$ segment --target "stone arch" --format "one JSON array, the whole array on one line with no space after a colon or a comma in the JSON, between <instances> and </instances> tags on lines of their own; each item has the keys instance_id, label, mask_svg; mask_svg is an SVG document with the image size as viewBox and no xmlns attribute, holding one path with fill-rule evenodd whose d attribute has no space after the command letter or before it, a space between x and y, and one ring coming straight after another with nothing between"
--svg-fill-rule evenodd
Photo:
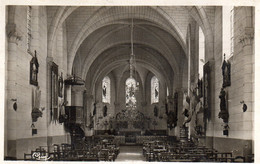
<instances>
[{"instance_id":1,"label":"stone arch","mask_svg":"<svg viewBox=\"0 0 260 164\"><path fill-rule=\"evenodd\" d=\"M204 31L206 31L205 34L206 37L208 41L209 45L210 52L212 51L213 52L213 37L212 28L211 28L205 11L203 7L185 7L190 13L191 16L202 26ZM49 38L48 45L48 55L51 54L52 47L53 43L53 39L56 34L56 30L55 30L60 24L64 22L69 15L79 7L65 7L67 8L62 8L57 12L55 17L58 17L54 19L53 20L49 30L48 37ZM160 15L164 16L165 19L172 24L177 24L170 21L171 19L164 10L158 7L150 7L157 11ZM183 38L183 34L181 34L179 29L177 26L173 25L175 30L176 30L181 37L179 38ZM72 67L72 63L70 62L68 65L68 71L70 71ZM101 7L104 11L112 7ZM100 8L97 13L96 11L96 15L100 15L101 11L102 12ZM210 54L214 54L212 53L210 53ZM214 55L209 55L212 56Z\"/></svg>"},{"instance_id":2,"label":"stone arch","mask_svg":"<svg viewBox=\"0 0 260 164\"><path fill-rule=\"evenodd\" d=\"M163 62L166 63L162 65L162 63L158 65L158 61L152 60L151 55L148 59L148 57L140 57L140 56L136 59L139 60L143 60L148 61L152 63L152 65L157 65L156 67L159 71L163 73L165 77L168 77L171 82L172 77L171 79L172 76L167 76L165 75L170 75L172 71L173 74L175 72L172 70L167 69L167 67L165 67L167 63ZM97 72L101 69L103 69L102 65L109 66L107 65L111 65L109 64L118 60L120 60L124 61L124 64L126 64L126 59L130 57L129 56L124 54L121 54L123 52L119 52L121 53L117 57L113 57L108 59L103 59L102 63L97 67L93 69L95 70L93 71ZM145 53L147 54L150 52L146 52L142 50L144 54ZM87 80L89 75L87 76L86 77Z\"/></svg>"},{"instance_id":3,"label":"stone arch","mask_svg":"<svg viewBox=\"0 0 260 164\"><path fill-rule=\"evenodd\" d=\"M123 27L119 27L107 33L103 36L96 42L95 41L95 45L97 45L101 42L108 36L113 33L123 29L124 28L126 27L124 25ZM144 28L145 27L139 27L139 26L137 27L146 31L151 34L155 38L160 41L160 44L161 42L163 46L165 42L165 44L167 43L163 40L162 39L162 38L157 35L152 33L152 31ZM161 49L163 50L167 50L164 52L168 52L166 53L171 54L171 49L170 51L169 47L166 46ZM85 58L85 61L82 63L86 63L85 62L87 58ZM176 59L175 60L176 62Z\"/></svg>"},{"instance_id":4,"label":"stone arch","mask_svg":"<svg viewBox=\"0 0 260 164\"><path fill-rule=\"evenodd\" d=\"M48 56L51 57L52 55L52 50L54 42L54 37L55 39L56 32L58 28L66 19L70 14L78 8L79 7L60 7L56 13L53 19L52 20L51 24L48 31ZM170 17L165 13L163 13L163 10L159 8L151 7L152 8L165 17L167 17L167 19L168 21ZM174 29L179 33L180 31L175 22L173 22ZM100 7L104 10L106 10L110 8L112 7ZM95 14L100 15L103 11L99 9L100 10ZM177 38L179 38L179 37L176 37L179 42L181 41L182 45L181 43L182 47L184 42ZM183 37L184 36L180 35L180 38L184 39L183 38ZM67 69L70 70L70 68Z\"/></svg>"},{"instance_id":5,"label":"stone arch","mask_svg":"<svg viewBox=\"0 0 260 164\"><path fill-rule=\"evenodd\" d=\"M113 69L119 65L121 64L122 66L122 62L124 63L123 65L127 64L127 58L130 57L123 52L119 52L119 55L113 54L117 57L111 56L108 58L102 58L102 63L98 65L96 65L94 69L94 66L93 68L91 67L89 72L86 77L86 86L89 86L89 89L91 89L95 82L89 82L91 81L90 78L90 76L92 80L95 80L96 76L100 76L99 75L99 74L95 72L100 72L100 74L103 74L102 72L105 71L107 71ZM170 75L175 72L170 73L169 71L167 72L165 72L165 70L169 70L171 69L170 66L166 68L165 66L164 68L162 67L167 65L165 64L164 64L160 66L157 61L152 61L151 63L151 55L149 58L145 57L138 58L137 60L150 61L152 66L159 65L154 68L159 69L159 68L161 69L156 72L161 72L163 75L165 79L169 79L167 80L169 87L171 83L172 85L171 81L176 80L175 75L174 73L172 76L167 76ZM141 48L142 52L141 53L150 53L145 49ZM106 66L110 66L110 63L113 63L114 67L110 67L109 68ZM108 53L106 51L106 55L105 56L110 54L112 52ZM92 79L92 75L97 75L94 77ZM123 70L128 69L126 68L122 69L120 70ZM152 55L155 57L156 55L157 54ZM159 73L157 73L157 76L159 76ZM166 59L164 63L167 62ZM90 70L94 70L94 71L93 73L93 71ZM120 77L120 74L116 74L119 75ZM107 67L102 67L105 66ZM145 54L144 56L146 56ZM94 62L93 64L95 64ZM91 71L91 75L90 73ZM155 72L154 74L156 74ZM139 51L138 52L140 53ZM138 69L137 70L138 72Z\"/></svg>"},{"instance_id":6,"label":"stone arch","mask_svg":"<svg viewBox=\"0 0 260 164\"><path fill-rule=\"evenodd\" d=\"M168 20L169 23L173 25L171 26L175 29L173 30L176 31L179 35L180 39L178 38L176 38L178 42L179 42L183 49L186 55L187 55L186 48L187 45L186 45L184 41L185 41L184 35L183 34L180 29L178 25L165 11L161 8L157 6L158 7L150 7L152 8L162 15L163 15L166 20Z\"/></svg>"},{"instance_id":7,"label":"stone arch","mask_svg":"<svg viewBox=\"0 0 260 164\"><path fill-rule=\"evenodd\" d=\"M48 29L48 44L47 42L48 51L47 55L48 57L52 57L53 49L55 43L54 42L55 37L57 34L57 30L66 19L72 12L78 8L79 7L69 7L61 6L55 14L54 18L52 19L50 27Z\"/></svg>"},{"instance_id":8,"label":"stone arch","mask_svg":"<svg viewBox=\"0 0 260 164\"><path fill-rule=\"evenodd\" d=\"M123 61L125 61L124 57L123 59L119 60L118 59L115 63L114 61L113 64L107 65L100 70L99 71L100 73L94 77L91 83L90 85L89 83L90 88L94 88L94 86L98 79L99 78L107 74L112 70L110 69L116 69L114 68L121 66L119 65L124 65ZM170 84L170 79L168 79L166 75L168 75L162 70L158 70L158 66L157 68L155 65L144 59L140 60L137 60L137 62L141 62L143 66L152 72L157 76L162 78L163 80L164 78L169 86ZM127 65L123 71L126 71L128 66ZM163 73L163 79L160 74Z\"/></svg>"},{"instance_id":9,"label":"stone arch","mask_svg":"<svg viewBox=\"0 0 260 164\"><path fill-rule=\"evenodd\" d=\"M130 41L127 41L123 42L114 43L111 45L107 45L101 49L96 54L100 54L106 50L112 47L118 46L118 45L127 43ZM177 60L173 60L173 64L170 63L170 64L172 67L174 72L179 72L179 70L177 66L178 65L176 61ZM82 78L86 78L85 77L87 73L87 70L89 70L90 65L86 65L86 63L83 68L83 72L84 71L82 75ZM149 44L148 46L146 42L135 42L138 44L145 45L147 47L151 47ZM157 50L155 50L159 52L161 51ZM95 60L93 59L94 60L89 63L91 63ZM162 54L161 52L160 54ZM97 56L99 55L95 55Z\"/></svg>"},{"instance_id":10,"label":"stone arch","mask_svg":"<svg viewBox=\"0 0 260 164\"><path fill-rule=\"evenodd\" d=\"M195 6L193 7L186 7L190 14L199 25L202 29L204 33L205 37L205 41L207 44L207 50L206 50L208 55L208 59L214 59L213 48L214 48L213 43L214 45L214 40L212 28L210 24L206 13L204 9L204 7L200 6Z\"/></svg>"}]
</instances>

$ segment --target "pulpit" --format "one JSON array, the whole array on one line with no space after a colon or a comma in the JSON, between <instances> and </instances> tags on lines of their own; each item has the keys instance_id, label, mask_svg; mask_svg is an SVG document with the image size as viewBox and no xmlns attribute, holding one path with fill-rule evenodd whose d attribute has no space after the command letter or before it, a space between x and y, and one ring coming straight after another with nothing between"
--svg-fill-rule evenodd
<instances>
[{"instance_id":1,"label":"pulpit","mask_svg":"<svg viewBox=\"0 0 260 164\"><path fill-rule=\"evenodd\" d=\"M83 122L83 107L77 106L66 106L65 109L65 113L67 117L66 123L75 124L82 124Z\"/></svg>"}]
</instances>

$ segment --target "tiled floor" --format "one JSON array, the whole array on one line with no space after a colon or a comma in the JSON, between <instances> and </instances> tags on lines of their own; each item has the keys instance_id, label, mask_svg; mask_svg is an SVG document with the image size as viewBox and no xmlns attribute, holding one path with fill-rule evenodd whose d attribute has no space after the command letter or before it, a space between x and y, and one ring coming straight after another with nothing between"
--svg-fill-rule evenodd
<instances>
[{"instance_id":1,"label":"tiled floor","mask_svg":"<svg viewBox=\"0 0 260 164\"><path fill-rule=\"evenodd\" d=\"M121 161L127 162L132 161L145 161L145 159L143 155L142 154L142 146L120 146L120 152L116 160L115 160L116 162Z\"/></svg>"}]
</instances>

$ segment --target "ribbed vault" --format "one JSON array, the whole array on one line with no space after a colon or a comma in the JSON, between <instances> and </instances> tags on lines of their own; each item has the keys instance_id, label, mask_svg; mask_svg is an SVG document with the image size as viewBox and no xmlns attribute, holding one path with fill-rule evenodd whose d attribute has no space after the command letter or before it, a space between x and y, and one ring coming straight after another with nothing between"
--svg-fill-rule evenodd
<instances>
[{"instance_id":1,"label":"ribbed vault","mask_svg":"<svg viewBox=\"0 0 260 164\"><path fill-rule=\"evenodd\" d=\"M118 72L118 68L123 68L122 73L128 69L127 67L130 53L130 27L131 19L134 19L134 52L136 56L137 65L136 68L138 72L150 72L158 76L161 80L165 81L170 90L173 90L174 85L180 86L183 80L183 74L188 67L186 64L188 59L186 38L187 28L191 20L197 22L202 28L207 39L208 53L210 57L213 48L212 45L213 41L212 37L212 28L203 7L182 7L172 6L168 7L132 6L113 6L97 7L84 6L82 7L73 7L47 8L50 12L49 17L53 17L52 21L48 23L49 32L48 35L48 55L52 56L53 41L57 32L58 27L65 23L67 32L68 62L67 68L69 73L74 73L86 80L86 86L93 91L97 83L106 75L112 72ZM143 84L145 77L140 76ZM117 75L117 77L122 77L122 75Z\"/></svg>"}]
</instances>

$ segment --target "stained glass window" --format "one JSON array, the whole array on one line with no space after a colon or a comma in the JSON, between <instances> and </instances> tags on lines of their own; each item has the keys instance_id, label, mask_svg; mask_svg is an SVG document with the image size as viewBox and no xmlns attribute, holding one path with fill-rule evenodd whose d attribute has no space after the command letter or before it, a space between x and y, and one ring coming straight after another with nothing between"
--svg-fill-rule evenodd
<instances>
[{"instance_id":1,"label":"stained glass window","mask_svg":"<svg viewBox=\"0 0 260 164\"><path fill-rule=\"evenodd\" d=\"M136 94L135 90L136 92L136 80L133 78L128 78L126 81L126 107L136 107L136 95L134 94Z\"/></svg>"},{"instance_id":2,"label":"stained glass window","mask_svg":"<svg viewBox=\"0 0 260 164\"><path fill-rule=\"evenodd\" d=\"M110 94L111 96L110 91L110 79L107 75L102 81L102 102L106 103L110 103Z\"/></svg>"},{"instance_id":3,"label":"stained glass window","mask_svg":"<svg viewBox=\"0 0 260 164\"><path fill-rule=\"evenodd\" d=\"M151 80L151 103L158 103L159 101L159 80L154 76Z\"/></svg>"}]
</instances>

